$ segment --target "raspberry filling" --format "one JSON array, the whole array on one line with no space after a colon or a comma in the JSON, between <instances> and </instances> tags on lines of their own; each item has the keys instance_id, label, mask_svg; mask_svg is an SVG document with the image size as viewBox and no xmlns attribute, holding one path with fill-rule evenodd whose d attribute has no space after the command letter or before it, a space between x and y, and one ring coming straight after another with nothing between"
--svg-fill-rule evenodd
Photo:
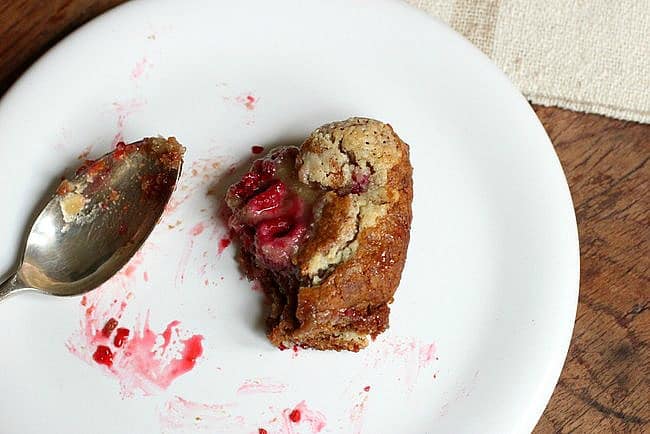
<instances>
[{"instance_id":1,"label":"raspberry filling","mask_svg":"<svg viewBox=\"0 0 650 434\"><path fill-rule=\"evenodd\" d=\"M363 193L367 191L370 181L370 174L367 168L363 169L357 166L354 169L352 173L352 180L353 182L350 193L356 194Z\"/></svg>"},{"instance_id":2,"label":"raspberry filling","mask_svg":"<svg viewBox=\"0 0 650 434\"><path fill-rule=\"evenodd\" d=\"M232 212L229 222L230 229L240 238L243 249L253 256L258 264L277 272L287 271L292 265L291 260L307 237L312 218L311 208L313 203L319 194L319 190L306 186L297 180L295 172L295 161L298 151L296 147L285 147L274 152L268 157L255 161L250 171L243 175L240 181L230 187L226 200Z\"/></svg>"}]
</instances>

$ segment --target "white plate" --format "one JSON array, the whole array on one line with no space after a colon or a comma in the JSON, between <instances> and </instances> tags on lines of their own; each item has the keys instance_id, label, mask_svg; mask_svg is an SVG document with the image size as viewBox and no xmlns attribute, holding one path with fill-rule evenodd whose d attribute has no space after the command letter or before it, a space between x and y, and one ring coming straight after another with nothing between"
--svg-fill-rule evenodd
<instances>
[{"instance_id":1,"label":"white plate","mask_svg":"<svg viewBox=\"0 0 650 434\"><path fill-rule=\"evenodd\" d=\"M451 30L401 1L205 1L135 1L113 10L68 37L33 66L6 95L0 106L0 195L4 205L0 220L0 269L8 271L16 257L24 226L37 203L62 172L79 164L77 156L90 146L90 157L107 152L116 136L131 141L147 135L174 135L188 147L184 175L170 210L129 268L87 298L58 299L29 293L0 303L0 417L2 433L115 433L178 432L292 433L334 432L395 433L491 433L531 431L551 395L565 358L576 310L579 265L577 232L569 191L557 158L545 133L526 101L483 55ZM415 186L414 217L408 262L392 308L390 330L362 353L279 351L268 343L260 326L261 297L237 272L232 246L219 255L216 247L226 230L214 217L218 199L205 193L234 165L251 158L250 146L299 143L314 127L355 114L387 120L411 146ZM160 334L171 321L179 320L167 358L191 335L203 335L203 354L194 368L166 386L165 360L158 361L117 352L115 374L90 359L95 348L85 334L86 308L96 304L88 325L100 327L125 302L120 324L134 332L148 316L150 329ZM304 418L297 424L286 417L298 404Z\"/></svg>"}]
</instances>

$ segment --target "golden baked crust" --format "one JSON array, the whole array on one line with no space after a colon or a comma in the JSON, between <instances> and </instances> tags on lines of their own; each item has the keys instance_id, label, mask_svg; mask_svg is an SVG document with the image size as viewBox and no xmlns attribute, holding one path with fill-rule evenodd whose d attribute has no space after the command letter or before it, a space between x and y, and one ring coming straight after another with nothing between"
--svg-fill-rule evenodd
<instances>
[{"instance_id":1,"label":"golden baked crust","mask_svg":"<svg viewBox=\"0 0 650 434\"><path fill-rule=\"evenodd\" d=\"M302 343L310 347L354 350L367 346L367 335L374 337L388 327L388 306L399 283L406 256L410 233L412 192L412 168L410 164L408 146L397 136L389 125L371 119L353 118L346 121L329 124L318 129L302 144L298 160L298 174L303 182L315 182L326 188L345 191L352 185L355 168L370 168L370 177L366 192L351 193L341 196L333 192L326 193L324 211L315 217L313 236L309 238L296 259L302 277L313 283L298 289L295 317L301 326L287 334L284 330L270 334L271 340L278 344ZM319 273L329 269L330 273L321 280ZM328 175L330 169L336 176ZM342 331L343 336L335 336Z\"/></svg>"},{"instance_id":2,"label":"golden baked crust","mask_svg":"<svg viewBox=\"0 0 650 434\"><path fill-rule=\"evenodd\" d=\"M369 336L374 338L388 327L389 306L399 282L406 257L411 224L412 176L408 147L387 124L367 118L352 118L345 121L331 123L318 128L304 142L295 156L296 181L320 193L313 207L311 228L296 253L291 257L291 273L265 269L250 251L242 250L241 261L249 275L260 279L271 300L271 310L268 320L268 338L281 349L295 345L313 348L357 351L367 345Z\"/></svg>"}]
</instances>

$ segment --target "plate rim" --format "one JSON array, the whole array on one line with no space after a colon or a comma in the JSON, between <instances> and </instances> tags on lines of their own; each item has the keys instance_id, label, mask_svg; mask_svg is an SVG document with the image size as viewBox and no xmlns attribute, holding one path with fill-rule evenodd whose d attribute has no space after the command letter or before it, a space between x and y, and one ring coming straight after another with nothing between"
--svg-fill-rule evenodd
<instances>
[{"instance_id":1,"label":"plate rim","mask_svg":"<svg viewBox=\"0 0 650 434\"><path fill-rule=\"evenodd\" d=\"M490 68L506 82L511 91L516 93L521 101L525 103L528 114L535 122L545 138L547 148L545 152L551 152L554 160L556 174L562 177L562 183L565 193L563 200L569 199L564 205L571 208L571 220L566 222L571 231L571 236L575 240L574 253L576 262L574 282L571 286L571 292L575 301L570 303L574 307L571 319L571 327L566 332L568 336L562 349L558 351L551 376L555 379L552 383L548 381L541 385L539 393L541 405L535 405L527 422L531 430L535 427L548 404L558 382L566 360L572 339L577 311L580 286L580 247L579 230L571 191L566 173L545 128L529 103L504 72L497 67L486 55L443 21L408 3L403 0L381 0L386 4L391 3L400 5L436 25L443 31L455 37L473 57L480 58L483 65ZM142 4L154 4L154 0L137 0L120 4L93 18L76 29L69 33L39 57L11 84L0 98L0 111L20 92L22 87L28 85L33 73L39 69L47 66L48 59L66 49L69 42L76 38L82 37L99 22L109 20L124 13L130 9L140 8ZM221 3L227 3L227 0L221 0ZM385 7L377 2L378 7Z\"/></svg>"}]
</instances>

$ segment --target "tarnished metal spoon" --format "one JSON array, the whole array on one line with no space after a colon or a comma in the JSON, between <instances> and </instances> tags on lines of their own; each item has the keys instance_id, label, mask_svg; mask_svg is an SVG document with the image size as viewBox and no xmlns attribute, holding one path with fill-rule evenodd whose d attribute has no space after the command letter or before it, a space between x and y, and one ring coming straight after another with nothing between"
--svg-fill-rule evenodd
<instances>
[{"instance_id":1,"label":"tarnished metal spoon","mask_svg":"<svg viewBox=\"0 0 650 434\"><path fill-rule=\"evenodd\" d=\"M29 232L20 265L15 273L0 285L0 300L13 293L25 290L33 290L57 296L69 296L84 293L98 287L120 270L137 251L151 232L161 216L181 173L184 148L173 138L149 138L127 145L120 143L114 151L95 161L89 161L78 170L73 179L62 181L56 192L37 217Z\"/></svg>"}]
</instances>

